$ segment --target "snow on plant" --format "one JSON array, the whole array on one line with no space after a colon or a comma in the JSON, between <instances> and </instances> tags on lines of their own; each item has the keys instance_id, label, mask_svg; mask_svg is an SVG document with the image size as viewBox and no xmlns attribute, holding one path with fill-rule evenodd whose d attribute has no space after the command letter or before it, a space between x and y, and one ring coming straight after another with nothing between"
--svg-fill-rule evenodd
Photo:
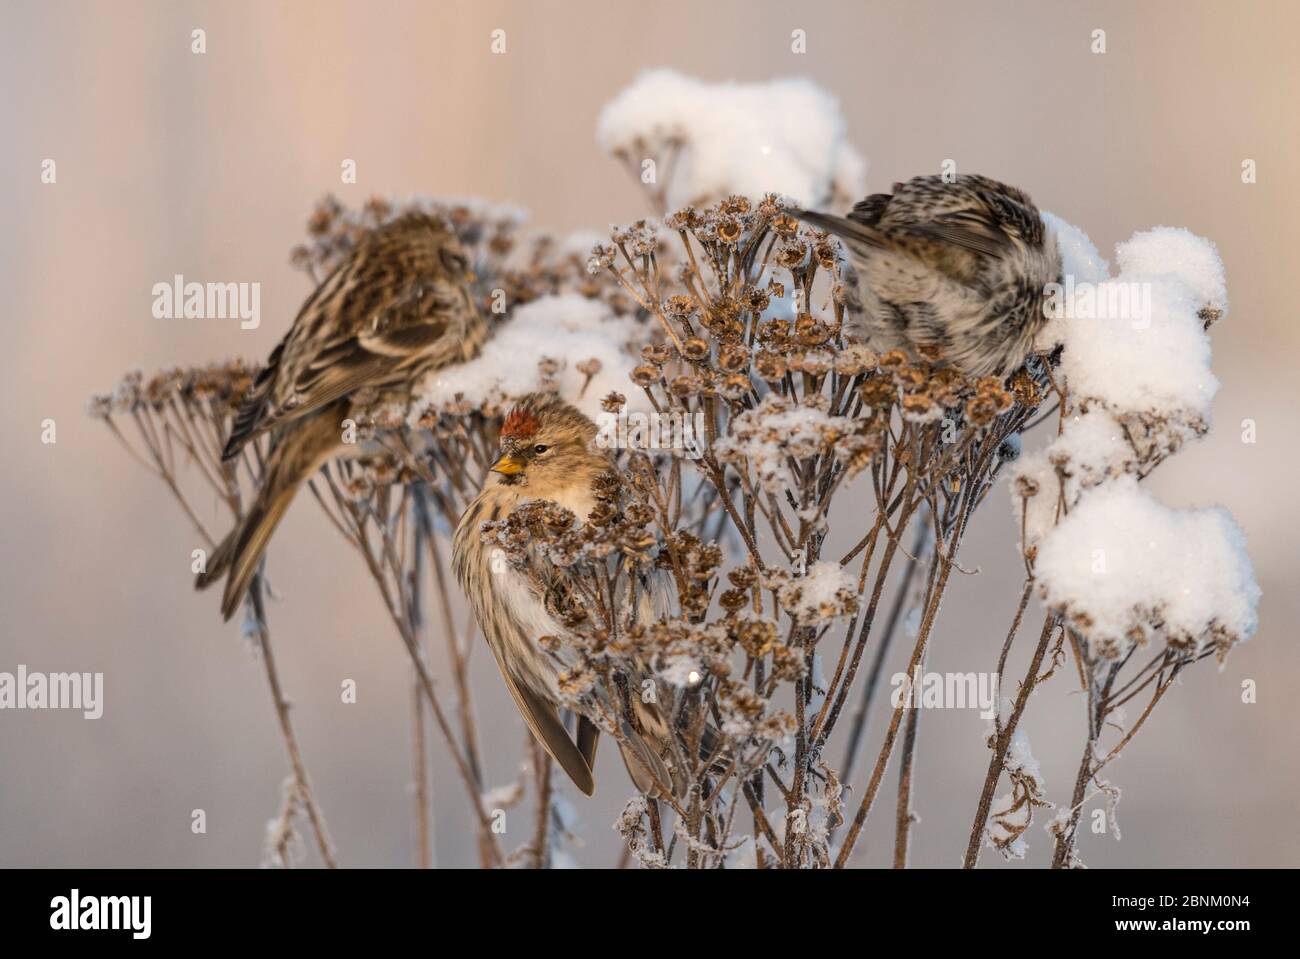
<instances>
[{"instance_id":1,"label":"snow on plant","mask_svg":"<svg viewBox=\"0 0 1300 959\"><path fill-rule=\"evenodd\" d=\"M643 326L630 316L617 316L605 302L574 292L544 295L517 308L475 360L432 373L417 397L417 410L436 408L453 412L466 409L501 409L513 399L538 390L554 389L594 419L599 417L601 399L614 390L626 387L634 364L630 348L646 339ZM538 363L521 362L521 358L541 357Z\"/></svg>"},{"instance_id":2,"label":"snow on plant","mask_svg":"<svg viewBox=\"0 0 1300 959\"><path fill-rule=\"evenodd\" d=\"M978 378L846 339L847 304L837 243L789 216L782 194L836 207L857 198L863 168L831 98L804 81L712 86L664 72L643 76L602 113L598 140L638 175L660 217L619 226L594 244L524 232L520 211L476 201L374 200L355 212L326 199L292 261L318 280L364 233L415 206L452 223L475 263L474 293L492 329L479 359L432 375L410 408L359 409L357 453L325 465L311 486L328 519L363 558L412 666L415 701L417 862L428 857L427 732L430 727L452 757L474 825L480 865L551 865L570 861L564 802L540 748L531 743L513 786L488 787L468 668L473 635L449 592L446 531L486 477L504 410L519 394L553 388L595 417L641 413L699 425L693 453L617 443L586 523L554 504L532 501L483 529L509 563L540 553L569 588L547 590L565 634L541 640L566 665L560 693L577 706L594 683L648 674L663 712L673 718L686 790L630 799L614 825L630 857L645 867L843 867L851 863L895 753L900 761L894 864L905 865L916 819L910 805L919 713L877 695L882 661L895 644L907 644L907 676L929 666L941 605L972 517L1006 475L1021 540L1025 585L995 673L1001 676L1036 593L1046 606L1027 672L987 731L991 755L963 862L974 867L984 846L1022 858L1035 814L1052 803L1020 720L1035 689L1057 675L1080 680L1087 699L1085 751L1073 793L1049 825L1056 865L1079 865L1074 833L1084 804L1104 794L1110 819L1119 791L1097 775L1131 739L1182 670L1204 656L1222 656L1254 631L1257 592L1239 531L1222 510L1168 510L1136 485L1160 462L1209 429L1214 380L1206 328L1227 313L1222 267L1211 244L1181 230L1150 230L1119 246L1115 277L1085 233L1048 214L1063 251L1065 280L1041 344L1009 378ZM237 515L259 480L265 448L252 444L238 470L223 470L216 457L255 369L241 365L132 378L91 407L126 442L121 424L135 426L148 463L198 524L178 470L188 459ZM287 835L297 808L309 811L324 861L334 862L285 706L281 725L296 774L277 835ZM512 851L491 825L500 805L523 817L526 791L534 825ZM883 738L863 782L853 778L874 706ZM431 634L446 646L452 674L435 688L424 648ZM1021 431L1044 419L1058 428L1043 448L1018 458ZM829 551L830 527L851 531L849 549ZM1126 725L1123 704L1146 693L1148 705ZM608 736L620 738L624 716L596 717ZM255 622L270 654L259 581Z\"/></svg>"},{"instance_id":3,"label":"snow on plant","mask_svg":"<svg viewBox=\"0 0 1300 959\"><path fill-rule=\"evenodd\" d=\"M845 138L845 124L833 97L802 77L747 84L733 82L710 84L666 69L647 71L606 105L597 122L597 143L624 164L648 189L660 209L677 209L689 204L704 205L737 193L758 196L776 191L804 204L841 206L858 198L863 191L866 164Z\"/></svg>"},{"instance_id":4,"label":"snow on plant","mask_svg":"<svg viewBox=\"0 0 1300 959\"><path fill-rule=\"evenodd\" d=\"M1137 484L1169 456L1210 429L1211 403L1219 385L1210 368L1209 327L1227 314L1224 268L1213 244L1184 230L1162 227L1136 234L1116 247L1117 277L1084 233L1054 217L1048 221L1059 234L1069 297L1059 303L1040 345L1061 353L1052 379L1060 413L1056 436L1042 449L1022 458L1013 469L1010 489L1029 578L1070 643L1087 698L1087 738L1071 801L1049 824L1056 867L1080 864L1074 838L1083 806L1092 796L1105 795L1111 822L1119 791L1098 776L1135 734L1183 669L1206 655L1223 659L1256 631L1259 590L1240 529L1224 509L1169 509ZM1117 312L1100 307L1122 300L1111 295L1118 287L1141 295L1127 299L1142 309ZM1126 723L1123 705L1151 690L1145 707L1132 724ZM1017 710L1000 731L995 749L1004 752L1020 716ZM1104 752L1100 744L1109 729L1121 729L1118 742ZM1042 680L1031 671L1021 696ZM989 841L1005 851L1003 837L990 830ZM1048 639L1045 630L1036 659L1041 660Z\"/></svg>"},{"instance_id":5,"label":"snow on plant","mask_svg":"<svg viewBox=\"0 0 1300 959\"><path fill-rule=\"evenodd\" d=\"M1118 660L1135 647L1158 642L1193 655L1210 650L1223 654L1255 633L1258 592L1244 548L1244 535L1222 508L1188 510L1168 508L1138 487L1135 477L1126 475L1091 490L1042 542L1035 564L1045 602L1059 610L1087 644L1090 653L1100 659Z\"/></svg>"}]
</instances>

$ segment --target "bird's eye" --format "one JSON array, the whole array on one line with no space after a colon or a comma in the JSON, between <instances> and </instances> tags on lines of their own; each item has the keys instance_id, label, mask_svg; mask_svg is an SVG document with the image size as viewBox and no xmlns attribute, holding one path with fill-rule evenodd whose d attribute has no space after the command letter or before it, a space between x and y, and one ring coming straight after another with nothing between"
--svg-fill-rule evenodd
<instances>
[{"instance_id":1,"label":"bird's eye","mask_svg":"<svg viewBox=\"0 0 1300 959\"><path fill-rule=\"evenodd\" d=\"M533 447L533 451L537 454L541 454L547 452L550 447L544 444L538 444Z\"/></svg>"}]
</instances>

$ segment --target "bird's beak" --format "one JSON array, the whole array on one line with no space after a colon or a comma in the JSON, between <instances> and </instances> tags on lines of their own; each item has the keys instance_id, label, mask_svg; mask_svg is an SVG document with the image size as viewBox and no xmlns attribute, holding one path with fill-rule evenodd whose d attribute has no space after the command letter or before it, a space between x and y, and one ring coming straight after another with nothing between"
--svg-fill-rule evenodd
<instances>
[{"instance_id":1,"label":"bird's beak","mask_svg":"<svg viewBox=\"0 0 1300 959\"><path fill-rule=\"evenodd\" d=\"M508 454L502 454L490 468L490 470L508 476L512 476L521 472L524 468L524 463L518 458Z\"/></svg>"}]
</instances>

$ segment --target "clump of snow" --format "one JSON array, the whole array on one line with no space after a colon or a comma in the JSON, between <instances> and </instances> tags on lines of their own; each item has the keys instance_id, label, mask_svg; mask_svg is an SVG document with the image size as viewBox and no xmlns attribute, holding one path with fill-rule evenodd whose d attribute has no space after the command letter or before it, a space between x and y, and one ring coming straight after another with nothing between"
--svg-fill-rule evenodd
<instances>
[{"instance_id":1,"label":"clump of snow","mask_svg":"<svg viewBox=\"0 0 1300 959\"><path fill-rule=\"evenodd\" d=\"M1213 648L1220 654L1254 634L1259 593L1240 529L1223 509L1174 510L1139 490L1136 481L1189 438L1208 431L1212 400L1219 385L1210 368L1211 351L1206 324L1227 310L1223 265L1213 244L1184 230L1164 227L1138 233L1115 248L1119 272L1114 278L1085 233L1049 214L1044 218L1057 236L1063 255L1063 286L1039 347L1064 346L1054 378L1065 385L1067 412L1059 433L1046 447L1021 458L1011 469L1012 517L1023 526L1022 547L1032 562L1044 602L1064 614L1097 657L1119 657L1154 638L1191 653Z\"/></svg>"},{"instance_id":2,"label":"clump of snow","mask_svg":"<svg viewBox=\"0 0 1300 959\"><path fill-rule=\"evenodd\" d=\"M1020 458L1011 468L1010 491L1014 516L1018 522L1023 518L1023 547L1033 546L1056 524L1059 514L1071 509L1085 490L1113 478L1135 471L1140 460L1122 425L1107 410L1095 408L1088 411L1067 416L1061 432L1047 447Z\"/></svg>"},{"instance_id":3,"label":"clump of snow","mask_svg":"<svg viewBox=\"0 0 1300 959\"><path fill-rule=\"evenodd\" d=\"M833 561L821 561L808 568L805 576L789 578L778 587L778 601L800 626L807 626L852 614L857 608L857 580L851 571Z\"/></svg>"},{"instance_id":4,"label":"clump of snow","mask_svg":"<svg viewBox=\"0 0 1300 959\"><path fill-rule=\"evenodd\" d=\"M1255 633L1260 592L1245 547L1245 536L1225 509L1172 509L1138 488L1135 478L1124 477L1090 490L1039 544L1035 567L1041 594L1048 605L1062 612L1097 656L1120 657L1134 645L1157 637L1178 648L1198 652L1212 646L1222 653Z\"/></svg>"},{"instance_id":5,"label":"clump of snow","mask_svg":"<svg viewBox=\"0 0 1300 959\"><path fill-rule=\"evenodd\" d=\"M1040 350L1063 345L1060 372L1075 403L1102 404L1124 422L1135 419L1141 432L1152 432L1151 445L1171 451L1187 438L1204 433L1208 426L1211 404L1219 384L1210 369L1210 344L1205 325L1226 312L1227 300L1223 266L1214 244L1185 230L1163 227L1137 233L1116 247L1119 275L1110 277L1109 267L1085 233L1051 214L1043 214L1048 227L1055 232L1062 252L1062 288L1050 299L1053 309L1038 341Z\"/></svg>"},{"instance_id":6,"label":"clump of snow","mask_svg":"<svg viewBox=\"0 0 1300 959\"><path fill-rule=\"evenodd\" d=\"M519 803L523 797L525 791L521 780L495 787L482 794L482 804L487 810L510 809Z\"/></svg>"},{"instance_id":7,"label":"clump of snow","mask_svg":"<svg viewBox=\"0 0 1300 959\"><path fill-rule=\"evenodd\" d=\"M676 688L687 688L699 684L703 675L703 668L698 658L685 652L676 652L664 657L663 665L657 670L657 675L666 683Z\"/></svg>"},{"instance_id":8,"label":"clump of snow","mask_svg":"<svg viewBox=\"0 0 1300 959\"><path fill-rule=\"evenodd\" d=\"M501 324L475 360L431 373L417 392L416 415L424 407L455 409L474 408L502 408L518 397L553 385L561 395L595 420L599 416L601 399L614 390L629 396L628 409L642 410L629 378L635 364L631 349L641 343L642 329L633 318L616 316L605 303L574 293L544 296L518 307L507 321ZM579 366L591 368L593 359L600 368L591 376Z\"/></svg>"},{"instance_id":9,"label":"clump of snow","mask_svg":"<svg viewBox=\"0 0 1300 959\"><path fill-rule=\"evenodd\" d=\"M1147 231L1136 233L1128 240L1117 245L1115 254L1122 274L1174 275L1192 291L1198 309L1207 306L1226 316L1228 304L1224 266L1214 243L1183 228L1160 226Z\"/></svg>"},{"instance_id":10,"label":"clump of snow","mask_svg":"<svg viewBox=\"0 0 1300 959\"><path fill-rule=\"evenodd\" d=\"M1028 849L1024 836L1031 825L1035 809L1051 805L1044 799L1045 787L1039 763L1032 753L1029 740L1023 730L1017 729L1011 736L1003 767L1012 785L1012 791L993 800L986 833L987 842L1007 859L1023 859Z\"/></svg>"},{"instance_id":11,"label":"clump of snow","mask_svg":"<svg viewBox=\"0 0 1300 959\"><path fill-rule=\"evenodd\" d=\"M1084 231L1052 213L1044 211L1041 216L1048 229L1055 233L1062 260L1062 274L1074 276L1075 282L1097 283L1110 277L1109 263L1101 257L1097 248Z\"/></svg>"},{"instance_id":12,"label":"clump of snow","mask_svg":"<svg viewBox=\"0 0 1300 959\"><path fill-rule=\"evenodd\" d=\"M796 486L789 467L789 460L800 461L817 455L853 433L853 423L851 418L831 415L825 410L829 402L821 395L807 398L801 403L771 392L757 406L738 415L732 420L730 435L717 441L714 448L721 461L744 471L748 465L756 472L759 484L765 491L778 493Z\"/></svg>"},{"instance_id":13,"label":"clump of snow","mask_svg":"<svg viewBox=\"0 0 1300 959\"><path fill-rule=\"evenodd\" d=\"M1041 780L1041 770L1038 762L1032 754L1028 737L1022 730L1018 729L1013 733L1009 743L1004 768L1008 773L1029 776L1036 780Z\"/></svg>"},{"instance_id":14,"label":"clump of snow","mask_svg":"<svg viewBox=\"0 0 1300 959\"><path fill-rule=\"evenodd\" d=\"M712 84L663 69L645 72L604 107L597 123L597 141L606 152L632 160L640 170L643 159L655 159L670 209L713 202L733 193L756 196L771 192L782 193L806 205L819 206L860 196L864 189L866 162L845 140L845 124L836 100L809 80L793 78L748 84L732 82ZM670 160L668 154L672 144L680 144L680 152Z\"/></svg>"},{"instance_id":15,"label":"clump of snow","mask_svg":"<svg viewBox=\"0 0 1300 959\"><path fill-rule=\"evenodd\" d=\"M1204 432L1218 383L1210 370L1210 345L1201 311L1207 307L1222 313L1228 305L1222 263L1213 244L1184 230L1163 227L1138 233L1116 247L1119 275L1109 277L1109 268L1084 232L1047 213L1044 218L1057 237L1063 255L1062 288L1052 297L1053 313L1038 343L1043 348L1064 345L1060 369L1073 401L1100 403L1119 416L1128 414L1148 419L1179 419L1193 432Z\"/></svg>"},{"instance_id":16,"label":"clump of snow","mask_svg":"<svg viewBox=\"0 0 1300 959\"><path fill-rule=\"evenodd\" d=\"M1083 312L1079 295L1065 308L1077 314L1067 318L1065 345L1060 367L1072 395L1079 400L1097 400L1113 410L1147 415L1209 421L1211 403L1219 384L1210 369L1210 343L1198 315L1199 299L1183 282L1171 276L1125 275L1096 285L1093 316ZM1134 310L1101 308L1100 303L1119 303L1126 298Z\"/></svg>"}]
</instances>

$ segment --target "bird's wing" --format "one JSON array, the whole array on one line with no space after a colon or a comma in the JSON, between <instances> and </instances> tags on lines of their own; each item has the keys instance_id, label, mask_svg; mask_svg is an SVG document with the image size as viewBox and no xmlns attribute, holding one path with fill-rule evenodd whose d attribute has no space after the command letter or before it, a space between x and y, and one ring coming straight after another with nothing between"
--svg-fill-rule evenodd
<instances>
[{"instance_id":1,"label":"bird's wing","mask_svg":"<svg viewBox=\"0 0 1300 959\"><path fill-rule=\"evenodd\" d=\"M561 721L555 707L515 679L493 644L489 643L497 660L501 675L531 733L585 795L593 795L594 781L590 764L583 751L576 745ZM595 747L595 727L588 739L590 756L594 759ZM584 734L580 726L580 737Z\"/></svg>"},{"instance_id":2,"label":"bird's wing","mask_svg":"<svg viewBox=\"0 0 1300 959\"><path fill-rule=\"evenodd\" d=\"M877 226L893 198L891 194L872 194L854 205L847 218L871 227Z\"/></svg>"},{"instance_id":3,"label":"bird's wing","mask_svg":"<svg viewBox=\"0 0 1300 959\"><path fill-rule=\"evenodd\" d=\"M995 248L989 240L961 224L928 224L885 231L857 220L813 211L791 210L792 215L838 236L848 245L858 249L861 256L870 257L874 252L900 255L923 264L962 283L967 283L978 274L980 258L990 256Z\"/></svg>"},{"instance_id":4,"label":"bird's wing","mask_svg":"<svg viewBox=\"0 0 1300 959\"><path fill-rule=\"evenodd\" d=\"M465 262L449 245L446 235L430 217L403 217L363 239L358 248L325 279L303 306L289 332L276 348L237 414L223 457L234 458L249 439L281 423L300 418L364 386L373 385L417 359L434 354L445 339L449 358L455 345L447 334L457 310L471 309L463 286Z\"/></svg>"},{"instance_id":5,"label":"bird's wing","mask_svg":"<svg viewBox=\"0 0 1300 959\"><path fill-rule=\"evenodd\" d=\"M594 770L595 757L599 739L599 729L587 716L579 715L577 725L577 747L589 770Z\"/></svg>"},{"instance_id":6,"label":"bird's wing","mask_svg":"<svg viewBox=\"0 0 1300 959\"><path fill-rule=\"evenodd\" d=\"M1012 249L1007 235L989 227L977 217L962 214L938 219L929 224L916 226L900 231L901 235L925 238L956 247L985 257L1000 258Z\"/></svg>"}]
</instances>

